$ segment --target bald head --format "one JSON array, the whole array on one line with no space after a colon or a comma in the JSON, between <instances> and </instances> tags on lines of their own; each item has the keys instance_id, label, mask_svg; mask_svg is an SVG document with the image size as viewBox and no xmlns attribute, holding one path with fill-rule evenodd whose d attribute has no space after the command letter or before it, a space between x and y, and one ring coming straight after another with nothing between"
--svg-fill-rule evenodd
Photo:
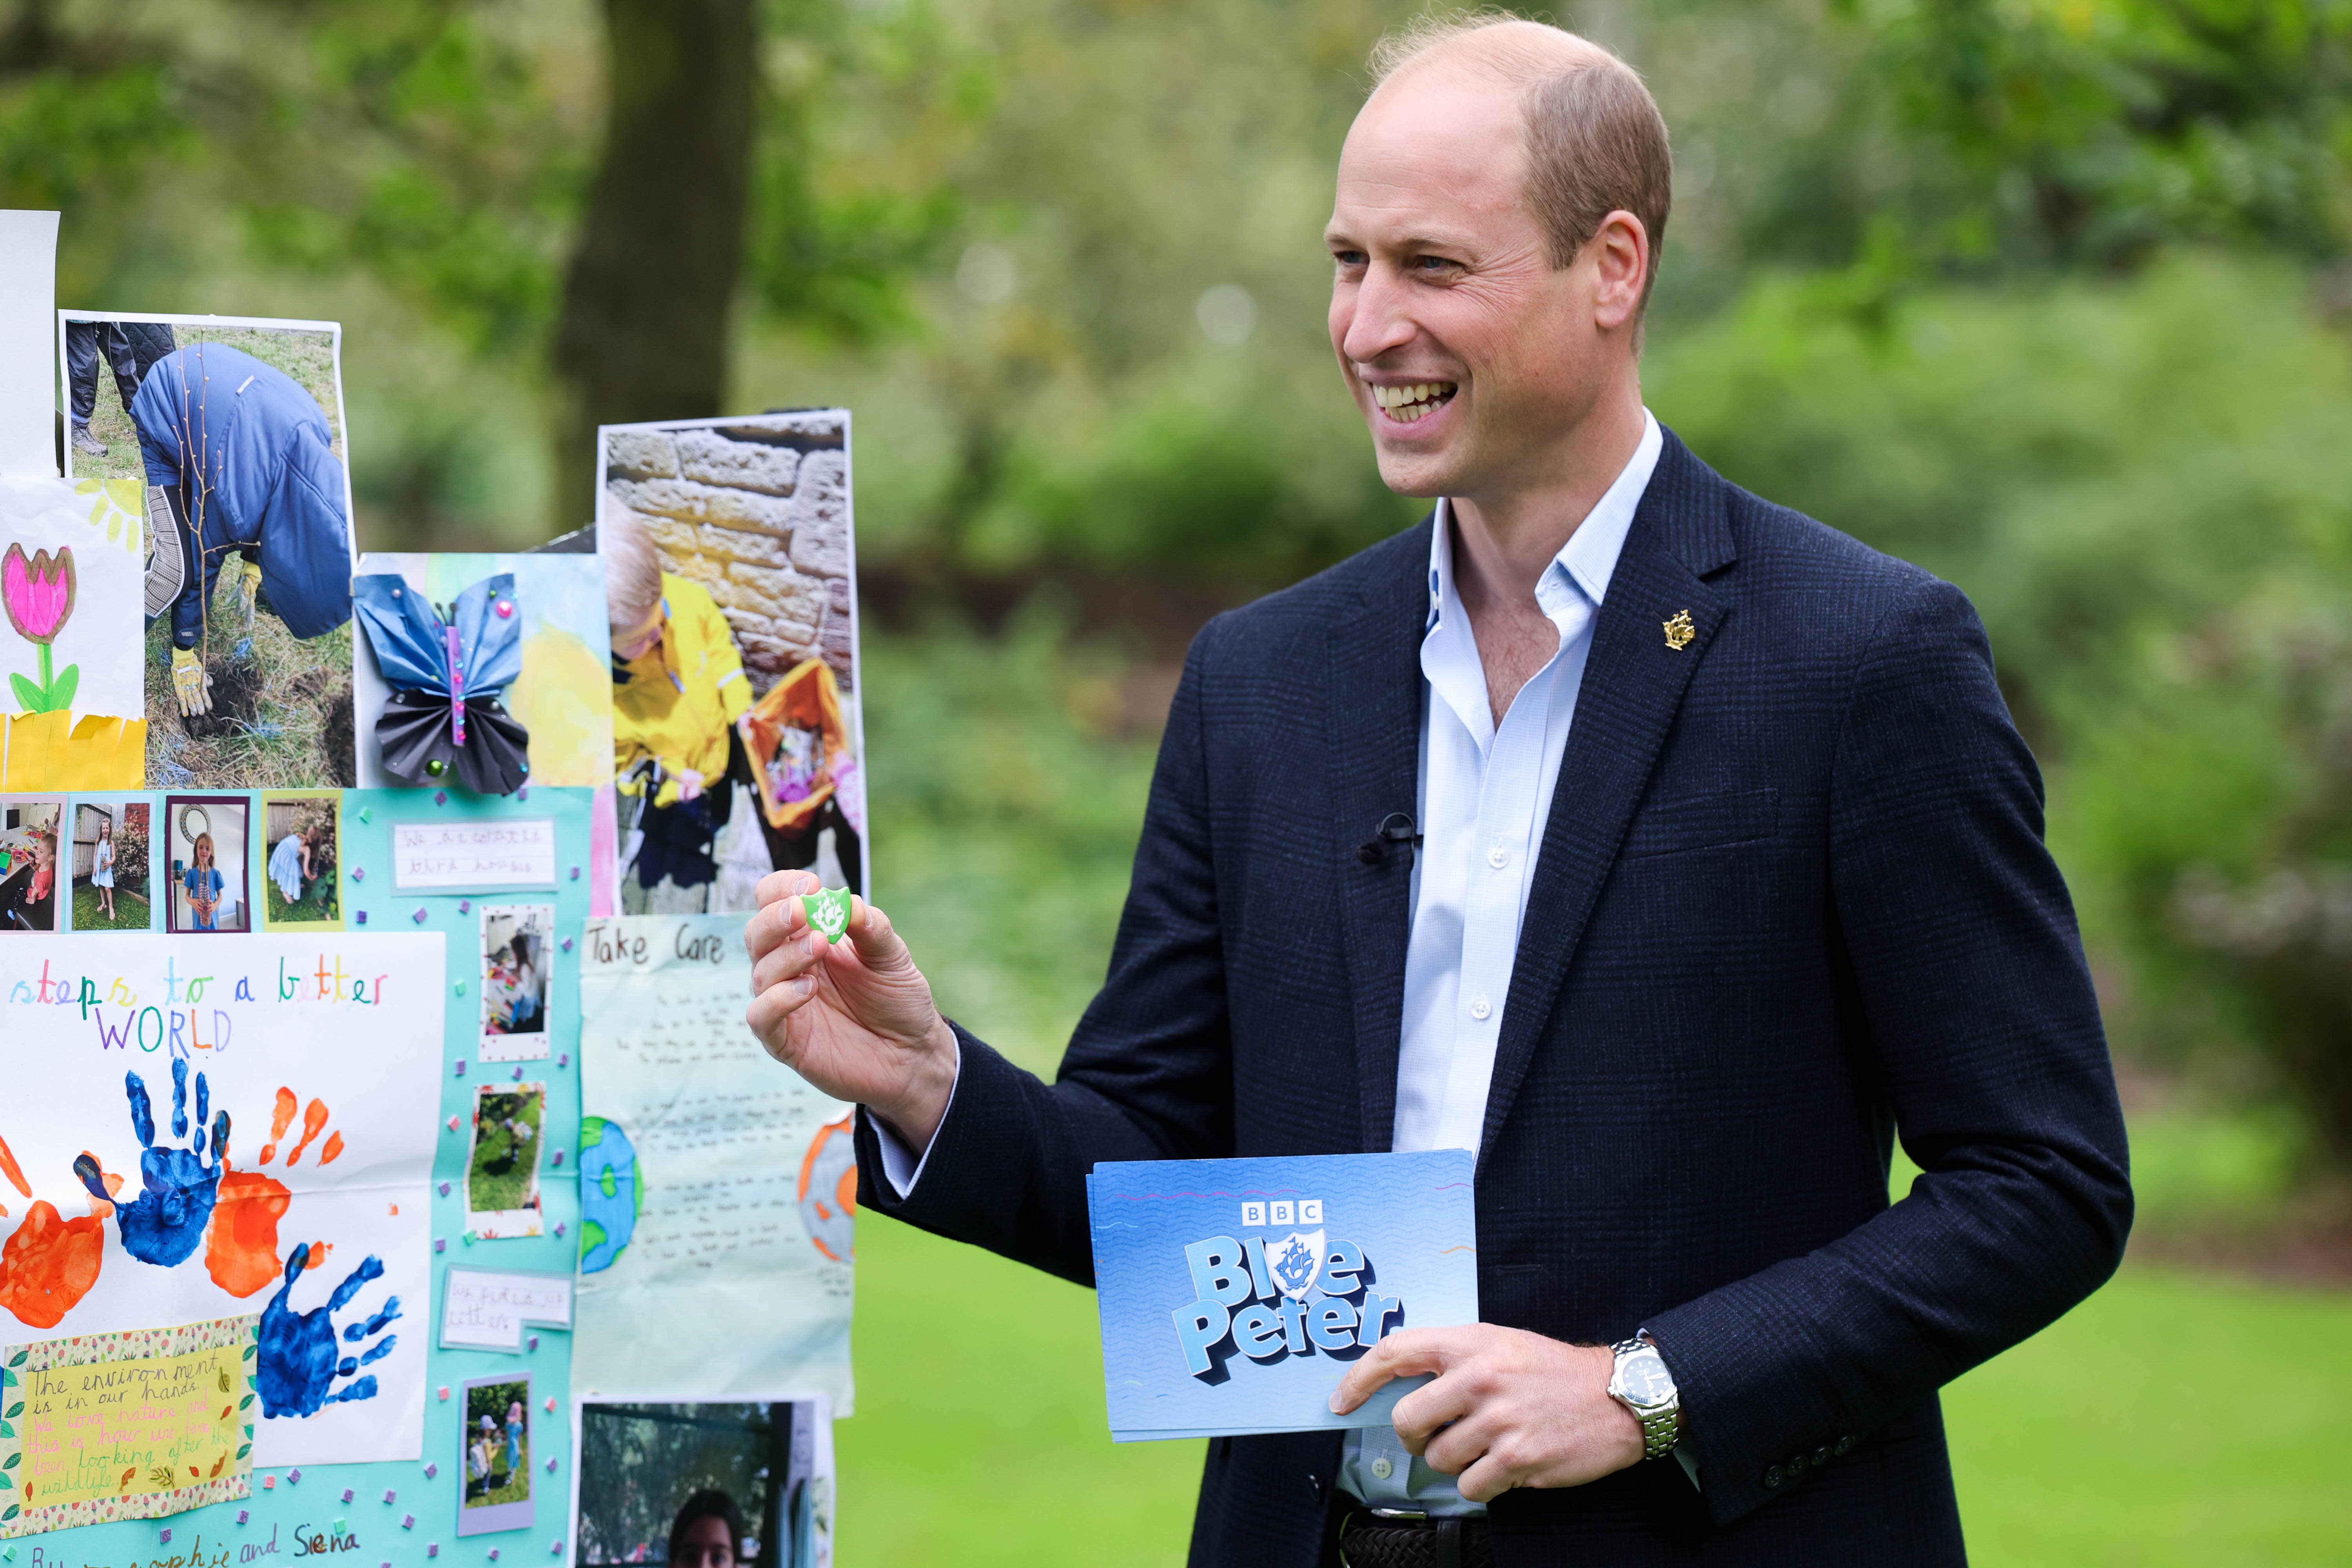
<instances>
[{"instance_id":1,"label":"bald head","mask_svg":"<svg viewBox=\"0 0 2352 1568\"><path fill-rule=\"evenodd\" d=\"M1419 86L1487 84L1515 96L1519 115L1527 198L1544 230L1551 265L1567 268L1612 211L1629 212L1641 222L1649 240L1649 274L1643 284L1644 301L1654 274L1671 202L1671 161L1665 126L1654 101L1636 73L1610 51L1575 34L1538 22L1489 16L1449 20L1425 18L1383 37L1371 54L1376 87L1364 112L1370 114Z\"/></svg>"}]
</instances>

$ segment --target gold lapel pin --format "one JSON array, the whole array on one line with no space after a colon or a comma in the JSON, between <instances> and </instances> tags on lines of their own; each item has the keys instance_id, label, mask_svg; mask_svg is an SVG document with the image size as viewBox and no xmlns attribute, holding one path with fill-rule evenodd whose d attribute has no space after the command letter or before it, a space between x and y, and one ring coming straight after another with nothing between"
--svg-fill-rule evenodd
<instances>
[{"instance_id":1,"label":"gold lapel pin","mask_svg":"<svg viewBox=\"0 0 2352 1568\"><path fill-rule=\"evenodd\" d=\"M1682 651L1696 638L1696 628L1687 609L1682 609L1663 624L1666 646L1672 650Z\"/></svg>"}]
</instances>

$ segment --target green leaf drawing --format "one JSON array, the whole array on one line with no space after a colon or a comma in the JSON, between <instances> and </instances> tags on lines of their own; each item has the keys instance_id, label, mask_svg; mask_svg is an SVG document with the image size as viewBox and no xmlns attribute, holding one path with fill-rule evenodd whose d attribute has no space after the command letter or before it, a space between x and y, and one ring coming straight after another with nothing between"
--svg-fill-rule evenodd
<instances>
[{"instance_id":1,"label":"green leaf drawing","mask_svg":"<svg viewBox=\"0 0 2352 1568\"><path fill-rule=\"evenodd\" d=\"M28 1358L29 1347L20 1350L7 1363L10 1368L21 1367Z\"/></svg>"},{"instance_id":2,"label":"green leaf drawing","mask_svg":"<svg viewBox=\"0 0 2352 1568\"><path fill-rule=\"evenodd\" d=\"M0 1438L12 1438L16 1436L14 1426L5 1421L0 1421Z\"/></svg>"},{"instance_id":3,"label":"green leaf drawing","mask_svg":"<svg viewBox=\"0 0 2352 1568\"><path fill-rule=\"evenodd\" d=\"M253 1404L255 1396L249 1393L240 1400L239 1408L242 1409L249 1406Z\"/></svg>"},{"instance_id":4,"label":"green leaf drawing","mask_svg":"<svg viewBox=\"0 0 2352 1568\"><path fill-rule=\"evenodd\" d=\"M4 1512L0 1512L0 1522L5 1522L16 1518L20 1510L17 1505L11 1503Z\"/></svg>"},{"instance_id":5,"label":"green leaf drawing","mask_svg":"<svg viewBox=\"0 0 2352 1568\"><path fill-rule=\"evenodd\" d=\"M69 665L58 675L49 693L52 710L68 710L78 688L79 675L79 665Z\"/></svg>"},{"instance_id":6,"label":"green leaf drawing","mask_svg":"<svg viewBox=\"0 0 2352 1568\"><path fill-rule=\"evenodd\" d=\"M251 1452L251 1444L247 1443L243 1445L238 1448L235 1457L240 1460L245 1459Z\"/></svg>"},{"instance_id":7,"label":"green leaf drawing","mask_svg":"<svg viewBox=\"0 0 2352 1568\"><path fill-rule=\"evenodd\" d=\"M25 1407L24 1402L20 1401L7 1408L5 1412L5 1418L12 1421L21 1415Z\"/></svg>"},{"instance_id":8,"label":"green leaf drawing","mask_svg":"<svg viewBox=\"0 0 2352 1568\"><path fill-rule=\"evenodd\" d=\"M5 1460L0 1460L0 1470L13 1469L18 1465L22 1458L21 1451L10 1453Z\"/></svg>"},{"instance_id":9,"label":"green leaf drawing","mask_svg":"<svg viewBox=\"0 0 2352 1568\"><path fill-rule=\"evenodd\" d=\"M21 673L10 673L10 683L24 711L30 713L46 711L44 694L40 688Z\"/></svg>"}]
</instances>

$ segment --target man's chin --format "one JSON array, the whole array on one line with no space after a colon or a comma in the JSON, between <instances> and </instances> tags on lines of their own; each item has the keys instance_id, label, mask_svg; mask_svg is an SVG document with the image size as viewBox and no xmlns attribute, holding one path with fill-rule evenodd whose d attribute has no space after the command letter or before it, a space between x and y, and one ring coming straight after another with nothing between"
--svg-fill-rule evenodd
<instances>
[{"instance_id":1,"label":"man's chin","mask_svg":"<svg viewBox=\"0 0 2352 1568\"><path fill-rule=\"evenodd\" d=\"M1433 500L1458 489L1454 480L1461 464L1448 452L1401 452L1376 443L1376 458L1381 479L1389 489L1401 495Z\"/></svg>"}]
</instances>

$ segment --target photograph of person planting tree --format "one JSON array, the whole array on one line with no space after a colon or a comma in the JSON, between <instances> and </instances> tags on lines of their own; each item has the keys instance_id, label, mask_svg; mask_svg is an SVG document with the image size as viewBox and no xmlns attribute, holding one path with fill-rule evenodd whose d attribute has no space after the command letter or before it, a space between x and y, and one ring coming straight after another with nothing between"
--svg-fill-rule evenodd
<instances>
[{"instance_id":1,"label":"photograph of person planting tree","mask_svg":"<svg viewBox=\"0 0 2352 1568\"><path fill-rule=\"evenodd\" d=\"M215 788L350 785L356 782L351 700L350 581L353 556L339 371L339 331L331 324L222 324L204 318L65 321L70 347L76 328L97 327L97 340L136 327L144 344L178 343L150 362L132 356L115 367L118 390L136 379L122 409L92 398L88 420L78 420L68 457L78 473L143 484L148 521L146 697L150 785Z\"/></svg>"}]
</instances>

